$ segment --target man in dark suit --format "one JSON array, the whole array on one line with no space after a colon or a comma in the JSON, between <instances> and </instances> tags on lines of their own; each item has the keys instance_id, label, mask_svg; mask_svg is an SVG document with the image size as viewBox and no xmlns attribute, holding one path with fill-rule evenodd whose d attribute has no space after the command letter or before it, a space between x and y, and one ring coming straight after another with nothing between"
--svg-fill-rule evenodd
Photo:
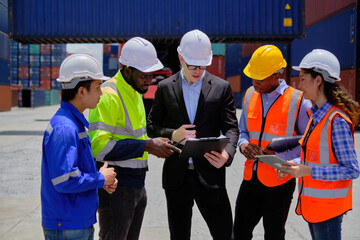
<instances>
[{"instance_id":1,"label":"man in dark suit","mask_svg":"<svg viewBox=\"0 0 360 240\"><path fill-rule=\"evenodd\" d=\"M178 73L159 83L152 108L149 114L147 126L148 136L153 137L167 137L176 143L182 139L212 137L217 137L222 134L231 139L222 152L211 151L200 158L183 159L176 153L165 159L163 170L163 187L165 191L167 202L168 217L171 239L190 239L192 210L195 201L202 215L208 226L213 239L225 240L231 239L232 227L232 217L231 208L225 185L225 167L230 165L235 154L239 132L237 127L236 110L234 106L234 97L229 83L205 71L212 61L211 43L207 35L198 30L193 30L184 35L178 48L179 60L182 67Z\"/></svg>"}]
</instances>

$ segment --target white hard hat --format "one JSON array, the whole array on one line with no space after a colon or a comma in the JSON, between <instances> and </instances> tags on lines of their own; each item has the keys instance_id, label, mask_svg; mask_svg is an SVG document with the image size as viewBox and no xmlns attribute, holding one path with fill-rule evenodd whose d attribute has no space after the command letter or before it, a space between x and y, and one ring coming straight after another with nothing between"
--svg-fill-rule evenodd
<instances>
[{"instance_id":1,"label":"white hard hat","mask_svg":"<svg viewBox=\"0 0 360 240\"><path fill-rule=\"evenodd\" d=\"M326 50L320 49L314 49L314 50L306 55L302 60L299 66L293 66L293 69L300 71L301 68L306 69L311 69L314 71L322 74L325 81L327 81L333 83L336 81L340 81L341 80L340 75L340 64L338 60L335 55L330 52Z\"/></svg>"},{"instance_id":2,"label":"white hard hat","mask_svg":"<svg viewBox=\"0 0 360 240\"><path fill-rule=\"evenodd\" d=\"M65 58L60 66L59 77L57 81L62 83L62 89L71 89L75 88L79 81L93 80L107 80L111 78L104 76L102 69L100 65L96 59L90 55L81 53L79 54L73 54Z\"/></svg>"},{"instance_id":3,"label":"white hard hat","mask_svg":"<svg viewBox=\"0 0 360 240\"><path fill-rule=\"evenodd\" d=\"M178 52L182 57L188 65L201 66L207 66L211 65L212 59L213 54L212 53L210 40L206 34L197 29L187 32L182 38L180 44L177 49Z\"/></svg>"},{"instance_id":4,"label":"white hard hat","mask_svg":"<svg viewBox=\"0 0 360 240\"><path fill-rule=\"evenodd\" d=\"M151 72L159 70L164 67L160 60L157 58L157 54L154 46L147 40L140 37L134 37L127 41L124 45L121 51L121 56L120 54L119 62L124 65L133 67L143 72Z\"/></svg>"}]
</instances>

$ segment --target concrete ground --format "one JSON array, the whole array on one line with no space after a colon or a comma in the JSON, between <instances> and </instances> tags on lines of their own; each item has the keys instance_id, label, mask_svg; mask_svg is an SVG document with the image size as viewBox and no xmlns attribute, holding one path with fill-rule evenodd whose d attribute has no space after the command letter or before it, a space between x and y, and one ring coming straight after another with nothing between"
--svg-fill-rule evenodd
<instances>
[{"instance_id":1,"label":"concrete ground","mask_svg":"<svg viewBox=\"0 0 360 240\"><path fill-rule=\"evenodd\" d=\"M24 240L43 239L41 224L40 182L41 149L43 132L47 125L49 120L57 110L58 106L48 106L36 108L15 108L7 112L0 112L0 162L1 166L0 173L0 240ZM149 170L146 181L146 186L148 194L148 202L140 238L142 240L164 240L169 239L166 210L165 196L161 187L161 175L163 160L152 156L149 160ZM360 179L353 181L353 209L344 218L342 235L344 239L360 239ZM296 240L301 239L311 239L306 222L299 216L295 214L296 201L293 201L286 226L286 239ZM227 187L231 203L233 208L242 177L244 157L237 152L232 166L227 169ZM201 240L211 239L207 227L198 210L195 206L192 224L192 239ZM263 229L260 222L254 231L254 239L263 239ZM355 133L357 153L360 157L360 132ZM297 196L297 189L294 194L294 200ZM98 225L96 224L95 228L98 233ZM239 109L237 115L241 116Z\"/></svg>"}]
</instances>

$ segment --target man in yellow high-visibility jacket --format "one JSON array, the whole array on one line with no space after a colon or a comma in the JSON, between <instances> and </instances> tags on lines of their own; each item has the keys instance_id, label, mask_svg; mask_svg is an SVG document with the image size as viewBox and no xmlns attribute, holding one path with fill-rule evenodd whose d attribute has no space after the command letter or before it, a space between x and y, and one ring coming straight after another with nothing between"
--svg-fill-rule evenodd
<instances>
[{"instance_id":1,"label":"man in yellow high-visibility jacket","mask_svg":"<svg viewBox=\"0 0 360 240\"><path fill-rule=\"evenodd\" d=\"M125 43L119 60L122 66L120 71L111 79L102 84L102 90L103 94L96 109L89 111L90 132L89 133L92 143L93 154L97 162L97 167L101 167L104 161L108 162L110 166L114 167L117 174L118 184L116 194L111 195L101 189L99 193L99 212L100 239L117 239L121 240L130 239L138 239L147 201L146 191L144 187L145 174L148 169L147 162L149 152L159 157L166 157L180 150L168 143L169 139L161 138L147 139L146 126L146 115L141 95L147 91L152 79L152 72L164 67L158 58L154 46L148 41L139 37L134 37Z\"/></svg>"}]
</instances>

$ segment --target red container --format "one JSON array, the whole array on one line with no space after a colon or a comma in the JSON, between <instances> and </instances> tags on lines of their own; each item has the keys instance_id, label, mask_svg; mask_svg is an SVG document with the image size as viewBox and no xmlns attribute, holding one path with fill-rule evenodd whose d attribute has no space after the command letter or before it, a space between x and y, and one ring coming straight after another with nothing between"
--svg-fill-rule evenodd
<instances>
[{"instance_id":1,"label":"red container","mask_svg":"<svg viewBox=\"0 0 360 240\"><path fill-rule=\"evenodd\" d=\"M110 53L111 50L109 49L111 49L110 44L103 44L103 53L111 54Z\"/></svg>"},{"instance_id":2,"label":"red container","mask_svg":"<svg viewBox=\"0 0 360 240\"><path fill-rule=\"evenodd\" d=\"M207 68L207 71L212 74L223 79L225 79L225 57L223 56L213 56L212 60L212 64Z\"/></svg>"},{"instance_id":3,"label":"red container","mask_svg":"<svg viewBox=\"0 0 360 240\"><path fill-rule=\"evenodd\" d=\"M310 26L339 13L344 10L353 6L356 6L357 2L357 0L305 0L305 23L306 27Z\"/></svg>"},{"instance_id":4,"label":"red container","mask_svg":"<svg viewBox=\"0 0 360 240\"><path fill-rule=\"evenodd\" d=\"M50 77L51 75L51 79L55 79L59 77L59 73L60 67L51 67L51 73Z\"/></svg>"},{"instance_id":5,"label":"red container","mask_svg":"<svg viewBox=\"0 0 360 240\"><path fill-rule=\"evenodd\" d=\"M27 66L19 66L18 69L18 79L29 79L29 67Z\"/></svg>"},{"instance_id":6,"label":"red container","mask_svg":"<svg viewBox=\"0 0 360 240\"><path fill-rule=\"evenodd\" d=\"M40 67L40 79L46 80L50 80L51 78L50 69L52 68L48 67Z\"/></svg>"},{"instance_id":7,"label":"red container","mask_svg":"<svg viewBox=\"0 0 360 240\"><path fill-rule=\"evenodd\" d=\"M233 92L240 92L241 90L241 75L237 75L235 76L227 77L226 79L230 84Z\"/></svg>"},{"instance_id":8,"label":"red container","mask_svg":"<svg viewBox=\"0 0 360 240\"><path fill-rule=\"evenodd\" d=\"M49 79L41 79L40 81L40 85L39 89L50 90L51 88L51 80Z\"/></svg>"},{"instance_id":9,"label":"red container","mask_svg":"<svg viewBox=\"0 0 360 240\"><path fill-rule=\"evenodd\" d=\"M51 44L41 44L40 47L40 54L42 55L47 54L45 55L50 55L51 53Z\"/></svg>"},{"instance_id":10,"label":"red container","mask_svg":"<svg viewBox=\"0 0 360 240\"><path fill-rule=\"evenodd\" d=\"M340 72L340 76L341 80L338 84L344 87L347 91L352 97L352 99L356 100L356 92L357 88L356 79L356 69L350 69L348 70L343 70Z\"/></svg>"},{"instance_id":11,"label":"red container","mask_svg":"<svg viewBox=\"0 0 360 240\"><path fill-rule=\"evenodd\" d=\"M262 43L243 43L241 47L242 47L242 57L244 57L252 55L254 51L258 48L262 46Z\"/></svg>"},{"instance_id":12,"label":"red container","mask_svg":"<svg viewBox=\"0 0 360 240\"><path fill-rule=\"evenodd\" d=\"M11 110L12 102L12 93L11 88L9 85L5 86L6 85L0 85L0 111L6 111Z\"/></svg>"}]
</instances>

